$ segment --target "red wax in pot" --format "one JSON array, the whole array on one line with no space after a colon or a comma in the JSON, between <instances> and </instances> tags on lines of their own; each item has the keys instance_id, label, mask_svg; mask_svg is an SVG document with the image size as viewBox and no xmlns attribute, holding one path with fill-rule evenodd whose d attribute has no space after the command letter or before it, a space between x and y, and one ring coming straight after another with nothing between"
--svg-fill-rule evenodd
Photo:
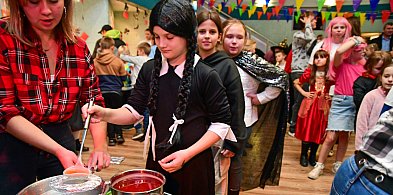
<instances>
[{"instance_id":1,"label":"red wax in pot","mask_svg":"<svg viewBox=\"0 0 393 195\"><path fill-rule=\"evenodd\" d=\"M125 192L144 192L153 190L159 187L163 184L163 181L157 178L145 176L147 177L137 177L129 178L116 182L113 186L114 189Z\"/></svg>"}]
</instances>

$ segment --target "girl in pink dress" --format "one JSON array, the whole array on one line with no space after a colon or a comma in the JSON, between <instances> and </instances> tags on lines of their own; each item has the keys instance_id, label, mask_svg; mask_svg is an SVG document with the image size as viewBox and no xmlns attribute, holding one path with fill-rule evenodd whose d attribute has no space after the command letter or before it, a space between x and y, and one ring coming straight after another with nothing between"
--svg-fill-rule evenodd
<instances>
[{"instance_id":1,"label":"girl in pink dress","mask_svg":"<svg viewBox=\"0 0 393 195\"><path fill-rule=\"evenodd\" d=\"M299 110L295 135L302 143L300 163L303 167L307 167L308 165L315 166L316 162L316 154L319 144L323 143L327 123L328 113L330 106L330 99L329 92L331 81L327 81L327 76L329 60L329 53L324 50L319 50L315 53L314 58L313 65L305 70L302 76L294 81L294 87L305 97L302 102ZM310 83L310 92L305 92L301 86L305 83ZM309 148L310 150L310 156L307 155Z\"/></svg>"}]
</instances>

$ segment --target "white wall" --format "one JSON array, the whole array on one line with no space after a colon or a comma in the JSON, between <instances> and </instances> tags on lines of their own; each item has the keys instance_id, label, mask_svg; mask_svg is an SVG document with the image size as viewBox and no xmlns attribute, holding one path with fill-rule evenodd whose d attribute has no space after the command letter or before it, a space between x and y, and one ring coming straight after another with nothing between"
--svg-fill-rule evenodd
<instances>
[{"instance_id":1,"label":"white wall","mask_svg":"<svg viewBox=\"0 0 393 195\"><path fill-rule=\"evenodd\" d=\"M127 44L130 51L132 55L136 55L136 48L139 43L144 40L145 40L144 33L145 29L148 28L148 24L149 16L145 17L143 12L142 10L136 18L134 16L135 12L129 12L129 17L130 18L126 19L122 16L122 12L114 12L114 20L115 28L123 32L123 41ZM127 34L124 34L125 27L126 29L127 28L131 31ZM137 25L139 27L136 29ZM135 19L138 18L138 20Z\"/></svg>"},{"instance_id":2,"label":"white wall","mask_svg":"<svg viewBox=\"0 0 393 195\"><path fill-rule=\"evenodd\" d=\"M97 32L100 31L102 26L106 24L111 24L110 19L110 14L112 9L109 4L108 0L84 0L83 3L75 3L74 10L74 25L80 29L81 33L83 32L87 33L89 37L86 41L89 48L92 53L93 48L94 50L95 42L103 36Z\"/></svg>"}]
</instances>

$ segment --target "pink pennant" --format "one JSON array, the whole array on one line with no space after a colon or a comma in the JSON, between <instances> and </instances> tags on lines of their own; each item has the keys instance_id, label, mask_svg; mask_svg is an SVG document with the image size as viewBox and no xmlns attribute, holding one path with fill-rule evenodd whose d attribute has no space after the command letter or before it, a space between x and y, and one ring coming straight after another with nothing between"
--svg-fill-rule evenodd
<instances>
[{"instance_id":1,"label":"pink pennant","mask_svg":"<svg viewBox=\"0 0 393 195\"><path fill-rule=\"evenodd\" d=\"M389 19L391 12L388 10L384 10L380 13L382 13L382 23L384 23Z\"/></svg>"}]
</instances>

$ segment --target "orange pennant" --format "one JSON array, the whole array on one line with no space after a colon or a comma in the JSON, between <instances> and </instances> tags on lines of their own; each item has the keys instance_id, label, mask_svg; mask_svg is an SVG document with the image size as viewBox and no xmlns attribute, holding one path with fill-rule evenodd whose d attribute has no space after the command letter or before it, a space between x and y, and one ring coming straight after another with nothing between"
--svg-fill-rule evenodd
<instances>
[{"instance_id":1,"label":"orange pennant","mask_svg":"<svg viewBox=\"0 0 393 195\"><path fill-rule=\"evenodd\" d=\"M232 7L228 7L228 14L230 15L232 11Z\"/></svg>"},{"instance_id":2,"label":"orange pennant","mask_svg":"<svg viewBox=\"0 0 393 195\"><path fill-rule=\"evenodd\" d=\"M281 11L281 6L275 6L275 11L276 15L279 15L280 9Z\"/></svg>"},{"instance_id":3,"label":"orange pennant","mask_svg":"<svg viewBox=\"0 0 393 195\"><path fill-rule=\"evenodd\" d=\"M263 9L263 13L266 14L267 8L266 4L265 6L264 4L262 8Z\"/></svg>"},{"instance_id":4,"label":"orange pennant","mask_svg":"<svg viewBox=\"0 0 393 195\"><path fill-rule=\"evenodd\" d=\"M249 6L246 4L242 4L242 10L244 13L247 8Z\"/></svg>"},{"instance_id":5,"label":"orange pennant","mask_svg":"<svg viewBox=\"0 0 393 195\"><path fill-rule=\"evenodd\" d=\"M337 12L340 12L344 2L344 0L336 0L336 8Z\"/></svg>"},{"instance_id":6,"label":"orange pennant","mask_svg":"<svg viewBox=\"0 0 393 195\"><path fill-rule=\"evenodd\" d=\"M257 11L258 20L260 20L261 16L262 16L263 12L259 11Z\"/></svg>"},{"instance_id":7,"label":"orange pennant","mask_svg":"<svg viewBox=\"0 0 393 195\"><path fill-rule=\"evenodd\" d=\"M267 18L269 21L271 17L272 15L272 13L271 12L267 12Z\"/></svg>"}]
</instances>

